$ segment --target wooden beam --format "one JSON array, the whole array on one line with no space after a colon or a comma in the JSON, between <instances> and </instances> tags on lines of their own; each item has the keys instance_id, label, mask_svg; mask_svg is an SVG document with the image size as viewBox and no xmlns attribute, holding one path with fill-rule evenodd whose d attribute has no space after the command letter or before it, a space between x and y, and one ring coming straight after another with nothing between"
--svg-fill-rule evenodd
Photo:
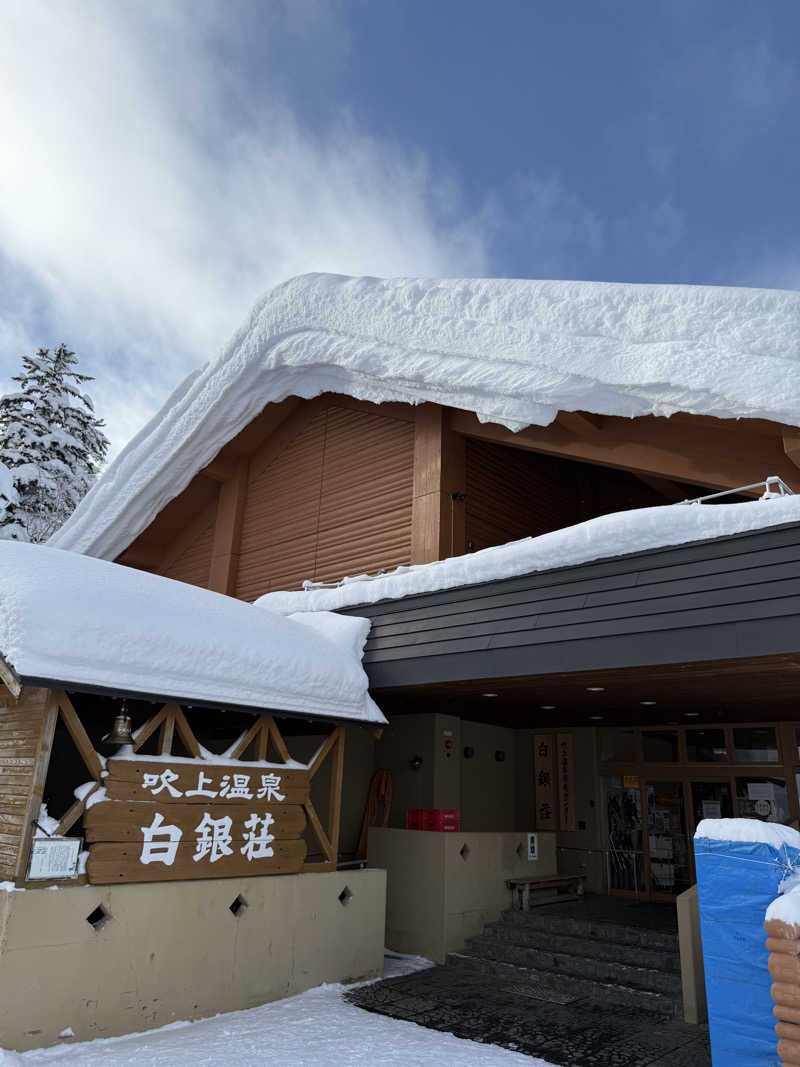
<instances>
[{"instance_id":1,"label":"wooden beam","mask_svg":"<svg viewBox=\"0 0 800 1067\"><path fill-rule=\"evenodd\" d=\"M165 705L136 732L132 744L133 752L138 752L152 734L163 722L168 712L169 705Z\"/></svg>"},{"instance_id":2,"label":"wooden beam","mask_svg":"<svg viewBox=\"0 0 800 1067\"><path fill-rule=\"evenodd\" d=\"M329 805L329 838L332 850L332 861L338 862L341 815L344 758L345 728L341 726L336 729L337 739L331 754Z\"/></svg>"},{"instance_id":3,"label":"wooden beam","mask_svg":"<svg viewBox=\"0 0 800 1067\"><path fill-rule=\"evenodd\" d=\"M161 725L158 745L159 749L159 754L164 755L171 754L175 727L175 714L174 707L170 706L165 715Z\"/></svg>"},{"instance_id":4,"label":"wooden beam","mask_svg":"<svg viewBox=\"0 0 800 1067\"><path fill-rule=\"evenodd\" d=\"M330 840L324 830L310 796L303 806L307 816L311 828L319 843L328 862L335 864L337 858Z\"/></svg>"},{"instance_id":5,"label":"wooden beam","mask_svg":"<svg viewBox=\"0 0 800 1067\"><path fill-rule=\"evenodd\" d=\"M8 691L14 703L17 701L22 691L22 686L11 668L0 657L0 680Z\"/></svg>"},{"instance_id":6,"label":"wooden beam","mask_svg":"<svg viewBox=\"0 0 800 1067\"><path fill-rule=\"evenodd\" d=\"M189 725L188 721L182 708L174 704L175 724L179 736L184 745L191 756L197 759L203 759L203 754L199 744Z\"/></svg>"},{"instance_id":7,"label":"wooden beam","mask_svg":"<svg viewBox=\"0 0 800 1067\"><path fill-rule=\"evenodd\" d=\"M603 417L591 413L579 411L559 411L555 420L568 430L577 434L594 434L602 428Z\"/></svg>"},{"instance_id":8,"label":"wooden beam","mask_svg":"<svg viewBox=\"0 0 800 1067\"><path fill-rule=\"evenodd\" d=\"M800 431L796 431L787 428L783 430L782 437L783 448L787 457L795 467L800 468Z\"/></svg>"},{"instance_id":9,"label":"wooden beam","mask_svg":"<svg viewBox=\"0 0 800 1067\"><path fill-rule=\"evenodd\" d=\"M272 716L265 716L268 734L272 737L273 744L279 756L284 763L288 763L291 757L283 738Z\"/></svg>"},{"instance_id":10,"label":"wooden beam","mask_svg":"<svg viewBox=\"0 0 800 1067\"><path fill-rule=\"evenodd\" d=\"M206 477L214 481L222 483L228 481L235 476L236 468L236 464L218 455L212 462L198 472L199 476Z\"/></svg>"},{"instance_id":11,"label":"wooden beam","mask_svg":"<svg viewBox=\"0 0 800 1067\"><path fill-rule=\"evenodd\" d=\"M234 595L238 566L242 524L246 500L248 480L248 460L244 458L237 462L232 475L221 484L218 498L211 560L209 572L209 589L225 594Z\"/></svg>"},{"instance_id":12,"label":"wooden beam","mask_svg":"<svg viewBox=\"0 0 800 1067\"><path fill-rule=\"evenodd\" d=\"M636 476L641 482L660 494L667 500L673 503L680 502L687 498L687 494L684 488L675 483L674 481L645 474L638 473Z\"/></svg>"},{"instance_id":13,"label":"wooden beam","mask_svg":"<svg viewBox=\"0 0 800 1067\"><path fill-rule=\"evenodd\" d=\"M56 694L56 698L62 719L92 778L99 782L102 776L103 767L92 743L73 705L66 693L62 691Z\"/></svg>"},{"instance_id":14,"label":"wooden beam","mask_svg":"<svg viewBox=\"0 0 800 1067\"><path fill-rule=\"evenodd\" d=\"M322 744L308 766L309 776L309 780L314 777L337 740L337 730L340 728L335 728L328 736Z\"/></svg>"},{"instance_id":15,"label":"wooden beam","mask_svg":"<svg viewBox=\"0 0 800 1067\"><path fill-rule=\"evenodd\" d=\"M138 542L135 542L119 556L116 562L135 568L149 570L157 570L161 565L165 552L165 546Z\"/></svg>"},{"instance_id":16,"label":"wooden beam","mask_svg":"<svg viewBox=\"0 0 800 1067\"><path fill-rule=\"evenodd\" d=\"M411 563L425 563L461 554L465 551L464 496L465 492L465 444L462 436L453 432L448 413L440 405L424 404L416 407L412 509L412 530Z\"/></svg>"},{"instance_id":17,"label":"wooden beam","mask_svg":"<svg viewBox=\"0 0 800 1067\"><path fill-rule=\"evenodd\" d=\"M251 725L240 737L227 758L234 760L239 759L260 732L265 729L265 724L263 720L264 716L258 716Z\"/></svg>"},{"instance_id":18,"label":"wooden beam","mask_svg":"<svg viewBox=\"0 0 800 1067\"><path fill-rule=\"evenodd\" d=\"M774 435L749 431L740 422L709 419L702 417L669 418L648 416L633 419L604 416L602 432L591 435L577 434L556 422L547 427L532 427L516 432L495 424L480 423L473 413L453 411L451 417L452 429L467 436L520 448L665 478L715 489L728 489L761 481L770 475L779 475L796 491L800 490L800 473L786 456L780 428L776 426Z\"/></svg>"}]
</instances>

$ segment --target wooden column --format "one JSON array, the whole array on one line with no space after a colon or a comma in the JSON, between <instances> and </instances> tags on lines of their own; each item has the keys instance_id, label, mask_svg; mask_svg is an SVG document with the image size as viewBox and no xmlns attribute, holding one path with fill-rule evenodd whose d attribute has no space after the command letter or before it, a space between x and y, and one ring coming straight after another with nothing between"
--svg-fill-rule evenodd
<instances>
[{"instance_id":1,"label":"wooden column","mask_svg":"<svg viewBox=\"0 0 800 1067\"><path fill-rule=\"evenodd\" d=\"M449 411L436 404L422 404L415 409L414 476L413 490L411 563L426 563L465 553L464 495L465 491L465 444L462 436L453 432L450 426Z\"/></svg>"},{"instance_id":2,"label":"wooden column","mask_svg":"<svg viewBox=\"0 0 800 1067\"><path fill-rule=\"evenodd\" d=\"M25 688L14 706L0 708L0 880L23 881L26 875L32 832L32 822L39 813L58 711L50 690L35 688Z\"/></svg>"},{"instance_id":3,"label":"wooden column","mask_svg":"<svg viewBox=\"0 0 800 1067\"><path fill-rule=\"evenodd\" d=\"M237 462L231 474L220 485L209 578L209 588L217 592L233 595L235 587L248 478L248 460L244 458Z\"/></svg>"}]
</instances>

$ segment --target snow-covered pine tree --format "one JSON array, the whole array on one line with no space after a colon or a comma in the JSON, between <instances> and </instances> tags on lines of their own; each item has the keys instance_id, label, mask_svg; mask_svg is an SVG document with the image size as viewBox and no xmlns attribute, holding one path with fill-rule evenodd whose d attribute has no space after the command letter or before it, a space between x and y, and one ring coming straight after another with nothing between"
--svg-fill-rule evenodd
<instances>
[{"instance_id":1,"label":"snow-covered pine tree","mask_svg":"<svg viewBox=\"0 0 800 1067\"><path fill-rule=\"evenodd\" d=\"M23 357L23 372L11 379L19 384L20 390L0 398L0 538L36 542L46 541L66 520L93 483L108 450L108 441L102 432L103 422L95 417L92 400L81 388L92 377L76 372L76 356L62 343L52 351L41 347L35 355Z\"/></svg>"}]
</instances>

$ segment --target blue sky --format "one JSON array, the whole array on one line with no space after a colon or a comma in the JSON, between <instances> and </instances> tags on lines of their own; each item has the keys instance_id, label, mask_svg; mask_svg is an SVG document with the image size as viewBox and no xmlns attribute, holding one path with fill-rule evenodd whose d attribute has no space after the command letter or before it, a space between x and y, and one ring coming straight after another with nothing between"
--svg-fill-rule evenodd
<instances>
[{"instance_id":1,"label":"blue sky","mask_svg":"<svg viewBox=\"0 0 800 1067\"><path fill-rule=\"evenodd\" d=\"M795 0L668 0L493 0L161 0L61 0L7 0L0 8L0 125L5 135L0 177L0 388L6 387L23 351L66 340L97 379L92 390L116 448L131 435L187 371L213 357L261 292L293 274L314 270L377 274L476 275L800 287L797 204L800 187L800 7Z\"/></svg>"}]
</instances>

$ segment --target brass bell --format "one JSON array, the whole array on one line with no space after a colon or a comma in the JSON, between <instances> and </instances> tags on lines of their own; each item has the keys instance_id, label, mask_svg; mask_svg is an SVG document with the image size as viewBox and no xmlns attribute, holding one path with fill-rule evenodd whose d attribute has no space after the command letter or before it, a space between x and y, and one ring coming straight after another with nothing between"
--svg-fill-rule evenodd
<instances>
[{"instance_id":1,"label":"brass bell","mask_svg":"<svg viewBox=\"0 0 800 1067\"><path fill-rule=\"evenodd\" d=\"M102 738L102 741L112 745L118 745L131 744L133 740L131 727L132 725L130 716L127 712L127 705L123 702L120 713L115 718L111 731Z\"/></svg>"}]
</instances>

